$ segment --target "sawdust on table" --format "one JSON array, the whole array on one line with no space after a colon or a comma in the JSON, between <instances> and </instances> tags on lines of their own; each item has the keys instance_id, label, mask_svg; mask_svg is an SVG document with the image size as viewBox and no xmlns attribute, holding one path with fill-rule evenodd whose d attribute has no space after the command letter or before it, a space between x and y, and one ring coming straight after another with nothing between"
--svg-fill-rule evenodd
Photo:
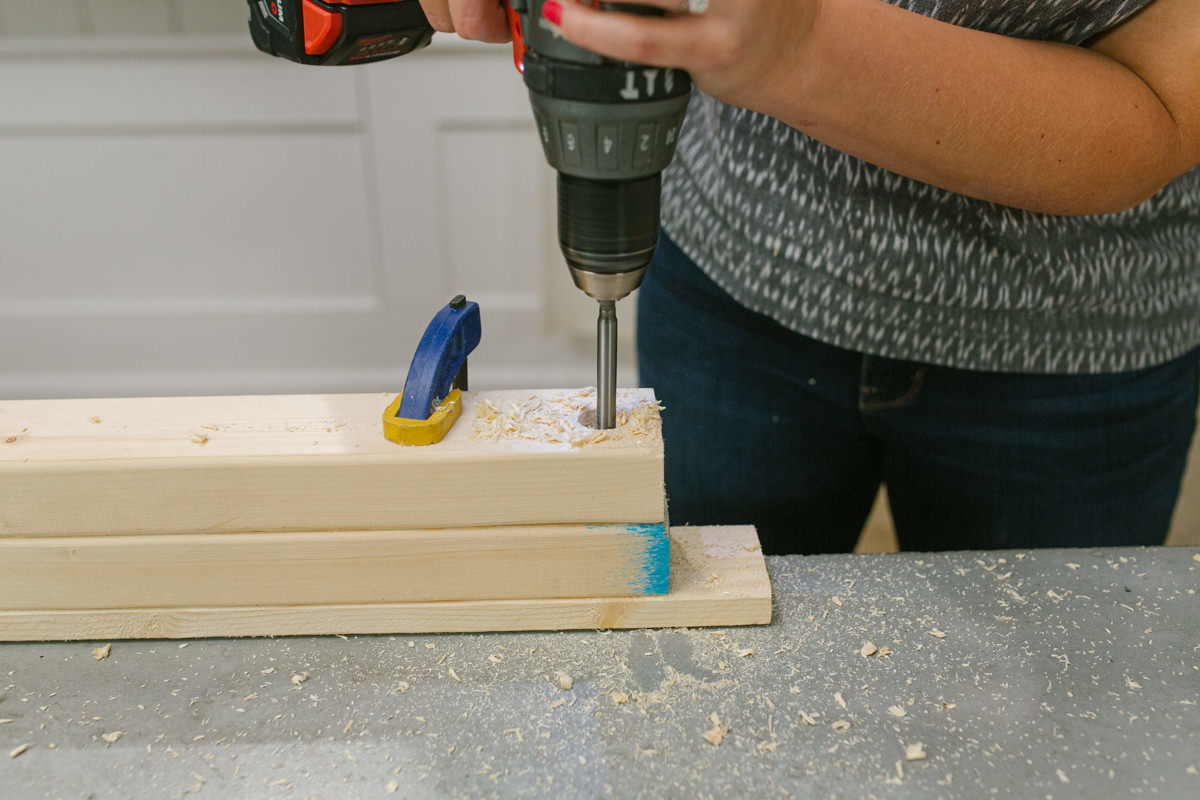
<instances>
[{"instance_id":1,"label":"sawdust on table","mask_svg":"<svg viewBox=\"0 0 1200 800\"><path fill-rule=\"evenodd\" d=\"M724 739L728 734L730 727L723 724L717 714L713 713L708 717L708 721L712 724L712 728L706 732L702 734L702 737L711 744L715 746L721 745Z\"/></svg>"},{"instance_id":2,"label":"sawdust on table","mask_svg":"<svg viewBox=\"0 0 1200 800\"><path fill-rule=\"evenodd\" d=\"M600 430L593 427L595 419L595 388L588 387L580 390L562 390L532 394L520 402L481 395L475 403L476 418L470 438L482 440L521 440L554 444L565 444L575 447L610 442L661 436L661 404L627 391L618 393L617 427L609 430Z\"/></svg>"}]
</instances>

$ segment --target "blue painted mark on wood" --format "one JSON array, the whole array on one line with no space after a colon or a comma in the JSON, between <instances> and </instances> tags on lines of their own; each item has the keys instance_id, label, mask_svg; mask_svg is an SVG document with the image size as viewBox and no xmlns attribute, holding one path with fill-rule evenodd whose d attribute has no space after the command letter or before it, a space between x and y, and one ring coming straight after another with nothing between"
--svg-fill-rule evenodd
<instances>
[{"instance_id":1,"label":"blue painted mark on wood","mask_svg":"<svg viewBox=\"0 0 1200 800\"><path fill-rule=\"evenodd\" d=\"M642 595L668 594L669 588L670 542L667 523L607 525L588 526L592 529L599 530L620 529L635 540L631 549L638 554L632 566L634 574L628 585L633 594Z\"/></svg>"}]
</instances>

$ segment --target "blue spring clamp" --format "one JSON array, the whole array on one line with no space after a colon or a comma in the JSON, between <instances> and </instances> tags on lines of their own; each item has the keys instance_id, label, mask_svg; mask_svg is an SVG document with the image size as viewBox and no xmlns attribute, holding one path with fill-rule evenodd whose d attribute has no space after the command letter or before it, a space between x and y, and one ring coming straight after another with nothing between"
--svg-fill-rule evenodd
<instances>
[{"instance_id":1,"label":"blue spring clamp","mask_svg":"<svg viewBox=\"0 0 1200 800\"><path fill-rule=\"evenodd\" d=\"M420 340L410 366L402 394L395 398L383 414L384 435L388 440L405 445L430 445L441 441L462 412L462 391L467 389L467 357L481 342L481 326L479 305L458 294L433 318Z\"/></svg>"}]
</instances>

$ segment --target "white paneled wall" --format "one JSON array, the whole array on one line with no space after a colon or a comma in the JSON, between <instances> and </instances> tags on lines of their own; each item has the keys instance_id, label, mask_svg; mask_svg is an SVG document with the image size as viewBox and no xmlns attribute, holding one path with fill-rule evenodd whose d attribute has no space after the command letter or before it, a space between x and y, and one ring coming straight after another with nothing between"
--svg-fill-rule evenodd
<instances>
[{"instance_id":1,"label":"white paneled wall","mask_svg":"<svg viewBox=\"0 0 1200 800\"><path fill-rule=\"evenodd\" d=\"M572 287L555 242L553 179L536 143L525 93L506 48L467 45L447 38L422 53L369 67L320 69L295 65L257 53L245 32L245 0L0 0L0 397L399 390L414 345L430 316L458 291L482 303L485 334L470 369L475 386L572 386L594 381L594 304ZM631 353L624 353L622 384L635 383ZM622 318L632 321L633 303L623 303Z\"/></svg>"},{"instance_id":2,"label":"white paneled wall","mask_svg":"<svg viewBox=\"0 0 1200 800\"><path fill-rule=\"evenodd\" d=\"M245 28L245 0L0 0L0 35L18 36L65 35L114 35L193 34L238 33Z\"/></svg>"}]
</instances>

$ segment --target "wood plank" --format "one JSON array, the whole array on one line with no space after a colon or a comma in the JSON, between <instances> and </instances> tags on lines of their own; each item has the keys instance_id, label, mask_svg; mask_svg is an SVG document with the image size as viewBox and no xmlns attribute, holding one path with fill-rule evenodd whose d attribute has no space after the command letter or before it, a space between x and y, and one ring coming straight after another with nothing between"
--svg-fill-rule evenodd
<instances>
[{"instance_id":1,"label":"wood plank","mask_svg":"<svg viewBox=\"0 0 1200 800\"><path fill-rule=\"evenodd\" d=\"M641 436L619 428L611 439L582 445L527 439L488 440L474 437L476 393L467 394L463 416L442 443L428 447L401 447L382 438L381 414L391 397L382 394L0 402L0 535L17 537L343 530L410 530L432 528L548 524L658 523L664 521L663 446L651 390L622 390L619 408L653 411L655 425ZM496 392L484 398L502 408L512 403L549 404L562 392ZM529 418L529 426L580 425L576 420Z\"/></svg>"},{"instance_id":2,"label":"wood plank","mask_svg":"<svg viewBox=\"0 0 1200 800\"><path fill-rule=\"evenodd\" d=\"M363 634L723 626L767 624L771 618L771 588L757 536L752 527L671 528L671 588L669 594L626 598L593 598L384 604L277 606L221 608L0 611L0 640L14 641L352 634Z\"/></svg>"},{"instance_id":3,"label":"wood plank","mask_svg":"<svg viewBox=\"0 0 1200 800\"><path fill-rule=\"evenodd\" d=\"M664 523L650 525L536 526L410 531L308 532L16 538L0 539L0 610L207 606L298 605L641 595L668 592L669 540Z\"/></svg>"}]
</instances>

